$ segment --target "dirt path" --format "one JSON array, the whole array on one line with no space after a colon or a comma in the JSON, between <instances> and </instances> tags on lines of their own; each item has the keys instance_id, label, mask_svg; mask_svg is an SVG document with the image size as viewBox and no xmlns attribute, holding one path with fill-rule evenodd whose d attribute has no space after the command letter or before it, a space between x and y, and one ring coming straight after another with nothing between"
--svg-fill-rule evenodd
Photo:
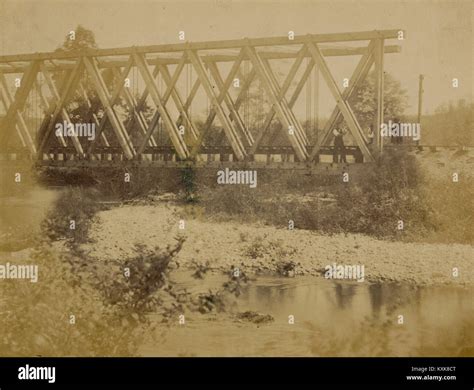
<instances>
[{"instance_id":1,"label":"dirt path","mask_svg":"<svg viewBox=\"0 0 474 390\"><path fill-rule=\"evenodd\" d=\"M232 265L249 273L276 272L280 260L296 262L295 274L323 275L325 265L365 265L365 281L395 281L422 284L450 284L474 285L474 246L455 244L457 245L405 243L381 241L361 235L344 235L324 236L311 231L282 229L270 226L248 225L231 222L222 223L210 222L199 219L186 219L182 231L179 227L181 209L171 203L162 202L155 205L128 205L100 212L89 233L96 242L85 246L90 256L97 259L112 258L125 258L134 254L134 245L139 243L152 247L157 246L163 248L172 243L177 235L185 235L186 241L176 260L182 268L190 267L194 261L201 263L209 262L211 268L217 270L230 270ZM453 267L459 268L459 277L453 277Z\"/></svg>"}]
</instances>

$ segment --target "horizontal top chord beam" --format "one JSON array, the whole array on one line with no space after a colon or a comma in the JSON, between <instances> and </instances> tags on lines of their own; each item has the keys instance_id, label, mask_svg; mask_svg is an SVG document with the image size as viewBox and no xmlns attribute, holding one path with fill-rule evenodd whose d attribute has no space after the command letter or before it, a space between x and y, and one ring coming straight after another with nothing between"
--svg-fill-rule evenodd
<instances>
[{"instance_id":1,"label":"horizontal top chord beam","mask_svg":"<svg viewBox=\"0 0 474 390\"><path fill-rule=\"evenodd\" d=\"M390 39L398 37L399 32L404 30L396 29L398 30L379 30L355 32L320 34L310 34L299 36L295 36L290 40L288 36L280 37L254 38L246 39L213 41L201 42L187 42L183 43L125 47L126 48L94 49L86 50L78 52L70 51L66 52L62 51L11 55L4 55L0 56L0 63L4 63L22 61L45 60L53 60L77 58L79 56L91 56L98 57L136 54L182 52L188 50L237 49L247 45L255 47L261 47L291 45L302 44L310 42L317 43L364 41L380 38L381 39Z\"/></svg>"},{"instance_id":2,"label":"horizontal top chord beam","mask_svg":"<svg viewBox=\"0 0 474 390\"><path fill-rule=\"evenodd\" d=\"M320 49L325 57L359 55L364 55L367 51L367 47L358 47L324 48ZM289 52L262 51L259 53L262 58L269 60L280 59L293 59L297 57L297 51ZM201 58L204 63L229 62L233 62L237 59L238 55L220 54L202 55ZM22 63L12 64L10 63L0 64L0 72L6 74L19 73L23 73L29 65L27 61ZM147 58L148 65L178 65L182 59L178 57L156 57L154 58ZM97 63L99 68L110 68L125 67L129 61L125 60L117 60L103 59ZM49 64L45 65L48 70L52 72L60 70L73 69L76 62L65 61L57 62L53 65ZM401 46L397 45L386 45L384 49L385 54L397 53L401 52ZM310 54L305 54L305 57L310 57ZM191 62L186 60L186 64Z\"/></svg>"}]
</instances>

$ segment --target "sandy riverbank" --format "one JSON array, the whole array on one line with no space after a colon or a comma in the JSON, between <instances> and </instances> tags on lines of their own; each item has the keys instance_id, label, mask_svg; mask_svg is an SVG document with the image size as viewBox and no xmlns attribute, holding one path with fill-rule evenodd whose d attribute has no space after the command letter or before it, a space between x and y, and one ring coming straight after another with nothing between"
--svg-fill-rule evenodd
<instances>
[{"instance_id":1,"label":"sandy riverbank","mask_svg":"<svg viewBox=\"0 0 474 390\"><path fill-rule=\"evenodd\" d=\"M160 202L153 205L125 205L105 211L99 212L88 234L96 242L84 246L91 257L98 259L119 259L133 255L135 244L163 248L172 243L177 235L184 235L187 239L176 259L181 268L191 267L194 261L203 264L208 261L211 269L225 271L235 266L250 274L261 273L276 273L281 261L294 261L296 275L322 275L325 265L365 265L365 280L369 282L386 281L406 282L419 285L442 284L474 285L474 247L469 245L408 243L381 241L362 235L341 235L327 236L304 230L292 230L254 224L242 224L234 222L212 222L201 218L184 218L184 229L179 230L179 223L184 211L172 202ZM453 277L453 267L459 268L459 277Z\"/></svg>"}]
</instances>

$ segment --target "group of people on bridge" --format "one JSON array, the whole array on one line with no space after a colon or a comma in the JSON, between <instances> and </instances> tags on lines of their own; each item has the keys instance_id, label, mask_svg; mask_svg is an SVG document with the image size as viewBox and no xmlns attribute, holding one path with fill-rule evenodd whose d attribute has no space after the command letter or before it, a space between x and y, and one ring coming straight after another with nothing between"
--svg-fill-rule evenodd
<instances>
[{"instance_id":1,"label":"group of people on bridge","mask_svg":"<svg viewBox=\"0 0 474 390\"><path fill-rule=\"evenodd\" d=\"M334 163L347 163L346 156L346 148L344 142L344 137L347 133L347 129L343 124L333 130L334 139L333 160ZM373 124L371 124L368 129L367 136L367 143L370 149L373 144L375 135L374 131ZM391 136L391 143L396 144L403 143L402 137L395 137ZM398 123L401 121L397 118L393 119L393 123Z\"/></svg>"}]
</instances>

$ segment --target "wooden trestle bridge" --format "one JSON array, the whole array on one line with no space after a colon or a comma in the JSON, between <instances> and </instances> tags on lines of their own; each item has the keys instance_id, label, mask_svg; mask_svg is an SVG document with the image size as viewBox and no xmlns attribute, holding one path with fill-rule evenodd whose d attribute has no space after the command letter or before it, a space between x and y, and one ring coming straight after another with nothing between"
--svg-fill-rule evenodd
<instances>
[{"instance_id":1,"label":"wooden trestle bridge","mask_svg":"<svg viewBox=\"0 0 474 390\"><path fill-rule=\"evenodd\" d=\"M0 100L3 107L0 129L0 155L3 160L20 159L34 160L38 165L73 166L77 165L104 166L117 164L174 165L192 161L197 165L211 163L217 154L220 161L240 162L251 165L260 161L256 156L284 155L283 161L306 165L316 164L322 155L332 153L332 130L342 116L353 139L353 145L348 148L348 154L354 154L356 162L371 162L382 152L383 144L378 131L371 146L348 102L351 95L374 67L376 77L374 129L379 129L383 119L383 83L384 53L399 53L400 45L386 45L385 41L399 37L400 30L354 32L263 38L186 43L106 49L95 49L0 56ZM306 95L306 106L315 116L318 112L319 76L323 78L337 105L316 139L310 137L308 128L295 114L295 105L304 88L312 88ZM345 89L331 72L326 59L332 56L357 56L361 57ZM258 110L266 109L257 127L248 123L249 93L256 84L268 104L259 104ZM94 137L81 136L77 133L56 132L58 123L77 129L78 117L75 113L80 100L84 108L79 121L94 124ZM200 90L207 105L206 117L198 121L194 104ZM217 132L219 143L208 141L212 132ZM281 62L287 64L288 71L282 77ZM285 140L276 145L271 142L278 138Z\"/></svg>"}]
</instances>

